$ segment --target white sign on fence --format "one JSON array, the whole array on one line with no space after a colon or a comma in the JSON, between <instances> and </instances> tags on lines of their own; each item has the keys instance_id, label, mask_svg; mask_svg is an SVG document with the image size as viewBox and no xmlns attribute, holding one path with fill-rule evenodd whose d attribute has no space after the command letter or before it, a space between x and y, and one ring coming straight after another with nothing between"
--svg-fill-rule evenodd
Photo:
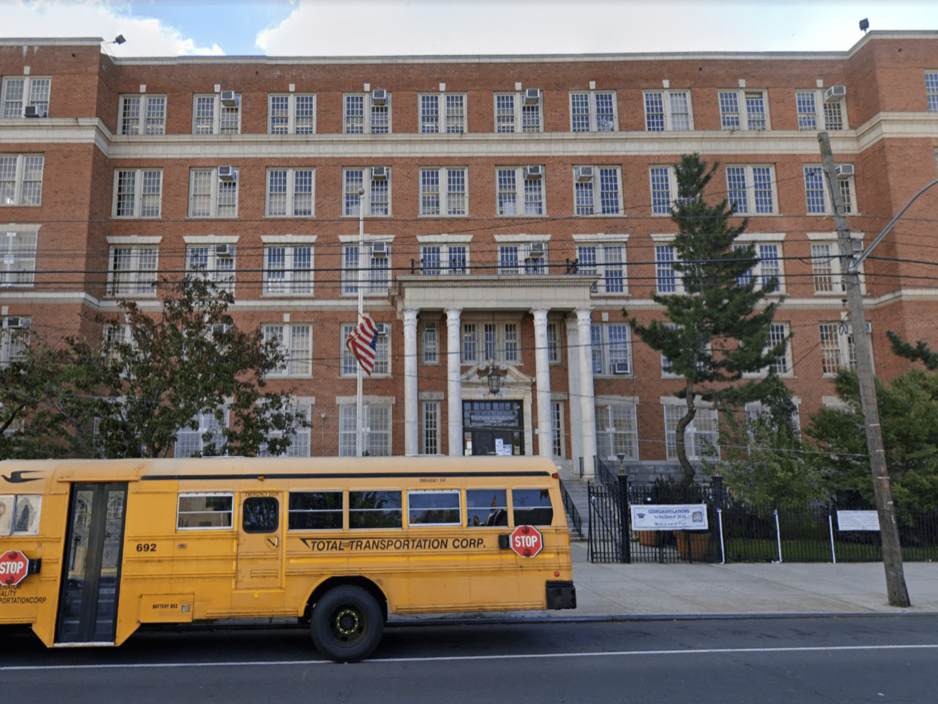
<instances>
[{"instance_id":1,"label":"white sign on fence","mask_svg":"<svg viewBox=\"0 0 938 704\"><path fill-rule=\"evenodd\" d=\"M877 511L873 510L861 511L845 511L837 510L837 516L838 526L840 531L879 531L880 528Z\"/></svg>"},{"instance_id":2,"label":"white sign on fence","mask_svg":"<svg viewBox=\"0 0 938 704\"><path fill-rule=\"evenodd\" d=\"M683 529L702 530L708 530L707 510L705 504L696 504L692 505L631 505L632 528L636 530L679 530Z\"/></svg>"}]
</instances>

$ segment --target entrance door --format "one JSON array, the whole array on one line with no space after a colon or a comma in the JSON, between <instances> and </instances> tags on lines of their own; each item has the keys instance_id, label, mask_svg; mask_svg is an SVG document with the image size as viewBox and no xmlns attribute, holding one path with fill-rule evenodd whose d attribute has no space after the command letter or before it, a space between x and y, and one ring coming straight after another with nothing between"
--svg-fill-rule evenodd
<instances>
[{"instance_id":1,"label":"entrance door","mask_svg":"<svg viewBox=\"0 0 938 704\"><path fill-rule=\"evenodd\" d=\"M513 446L514 433L507 431L482 431L478 430L472 432L472 455L507 455L514 454L512 450Z\"/></svg>"},{"instance_id":2,"label":"entrance door","mask_svg":"<svg viewBox=\"0 0 938 704\"><path fill-rule=\"evenodd\" d=\"M241 510L241 524L238 541L238 562L237 589L280 589L283 585L283 577L282 494L278 492L264 492L256 494L247 493L243 494Z\"/></svg>"},{"instance_id":3,"label":"entrance door","mask_svg":"<svg viewBox=\"0 0 938 704\"><path fill-rule=\"evenodd\" d=\"M56 643L113 643L115 639L127 487L127 483L87 484L72 484L66 551L57 624Z\"/></svg>"}]
</instances>

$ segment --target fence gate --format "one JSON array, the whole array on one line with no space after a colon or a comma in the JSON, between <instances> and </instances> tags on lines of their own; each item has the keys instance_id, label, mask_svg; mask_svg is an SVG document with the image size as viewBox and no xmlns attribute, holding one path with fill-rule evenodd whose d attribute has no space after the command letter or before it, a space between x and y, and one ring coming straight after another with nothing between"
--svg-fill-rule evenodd
<instances>
[{"instance_id":1,"label":"fence gate","mask_svg":"<svg viewBox=\"0 0 938 704\"><path fill-rule=\"evenodd\" d=\"M590 482L588 486L589 508L589 562L608 563L614 562L623 563L631 562L631 547L629 539L629 516L624 487L611 487L603 483Z\"/></svg>"}]
</instances>

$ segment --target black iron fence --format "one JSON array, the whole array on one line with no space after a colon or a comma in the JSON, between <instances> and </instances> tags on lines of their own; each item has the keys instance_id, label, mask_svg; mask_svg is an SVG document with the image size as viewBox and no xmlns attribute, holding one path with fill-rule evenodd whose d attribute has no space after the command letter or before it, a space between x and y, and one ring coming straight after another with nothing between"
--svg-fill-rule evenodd
<instances>
[{"instance_id":1,"label":"black iron fence","mask_svg":"<svg viewBox=\"0 0 938 704\"><path fill-rule=\"evenodd\" d=\"M560 480L560 485L561 493L567 517L569 518L574 528L581 537L584 535L582 518L574 502L562 480Z\"/></svg>"}]
</instances>

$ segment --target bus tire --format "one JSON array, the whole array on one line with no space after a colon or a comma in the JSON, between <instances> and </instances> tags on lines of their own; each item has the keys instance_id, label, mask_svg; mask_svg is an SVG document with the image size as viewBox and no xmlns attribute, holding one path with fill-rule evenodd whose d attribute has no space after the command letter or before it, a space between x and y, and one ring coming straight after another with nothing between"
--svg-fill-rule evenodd
<instances>
[{"instance_id":1,"label":"bus tire","mask_svg":"<svg viewBox=\"0 0 938 704\"><path fill-rule=\"evenodd\" d=\"M352 585L334 587L320 599L313 610L311 620L311 635L313 643L320 654L336 662L345 663L358 662L368 657L375 649L379 643L383 632L384 620L381 608L371 594L361 587Z\"/></svg>"}]
</instances>

